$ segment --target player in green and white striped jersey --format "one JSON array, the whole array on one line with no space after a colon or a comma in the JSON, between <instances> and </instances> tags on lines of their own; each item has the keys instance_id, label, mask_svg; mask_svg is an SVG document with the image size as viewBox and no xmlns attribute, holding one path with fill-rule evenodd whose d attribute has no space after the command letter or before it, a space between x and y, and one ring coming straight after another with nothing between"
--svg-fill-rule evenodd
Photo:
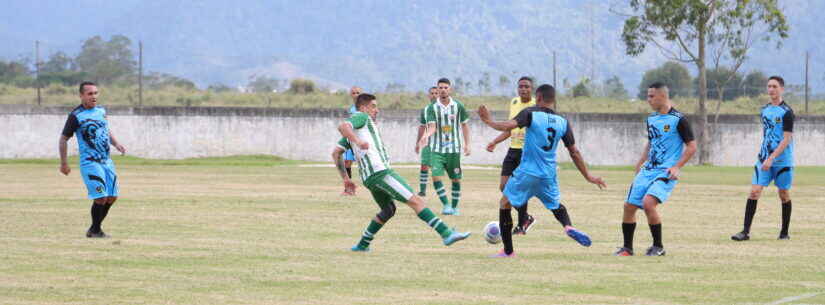
<instances>
[{"instance_id":1,"label":"player in green and white striped jersey","mask_svg":"<svg viewBox=\"0 0 825 305\"><path fill-rule=\"evenodd\" d=\"M426 186L428 182L428 176L431 160L431 153L428 145L421 149L420 156L421 160L419 180L420 186L418 195L422 197L426 196ZM427 129L426 112L429 106L437 101L438 95L437 87L432 86L429 90L429 103L420 111L419 120L420 125L418 129L418 135L417 133L416 144L420 140Z\"/></svg>"},{"instance_id":2,"label":"player in green and white striped jersey","mask_svg":"<svg viewBox=\"0 0 825 305\"><path fill-rule=\"evenodd\" d=\"M460 193L462 175L460 163L462 149L465 156L470 156L470 134L468 125L469 115L462 103L450 97L451 85L449 79L443 78L437 82L439 94L439 100L427 107L426 114L427 130L416 147L416 151L428 144L431 152L431 169L434 187L443 205L442 215L459 215L458 206L460 199ZM445 189L442 180L445 172L452 181L452 202L448 203Z\"/></svg>"},{"instance_id":3,"label":"player in green and white striped jersey","mask_svg":"<svg viewBox=\"0 0 825 305\"><path fill-rule=\"evenodd\" d=\"M341 156L347 149L352 149L358 162L360 175L364 185L371 193L381 210L370 223L363 233L359 243L351 248L352 251L367 251L374 236L380 229L395 213L396 208L393 200L404 202L414 210L419 218L433 228L442 238L444 244L448 246L469 236L469 232L461 233L451 229L436 216L431 210L427 208L423 199L415 195L406 181L391 169L387 152L375 123L374 119L378 112L377 100L375 96L368 94L362 94L357 97L355 105L358 111L347 120L339 125L338 129L342 136L332 154L337 169L346 189L354 189L354 184L349 177L346 172Z\"/></svg>"}]
</instances>

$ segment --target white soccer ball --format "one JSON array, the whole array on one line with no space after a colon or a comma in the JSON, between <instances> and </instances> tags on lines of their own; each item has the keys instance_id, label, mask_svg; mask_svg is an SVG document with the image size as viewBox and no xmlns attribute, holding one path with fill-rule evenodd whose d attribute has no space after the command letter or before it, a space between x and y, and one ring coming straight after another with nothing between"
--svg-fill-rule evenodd
<instances>
[{"instance_id":1,"label":"white soccer ball","mask_svg":"<svg viewBox=\"0 0 825 305\"><path fill-rule=\"evenodd\" d=\"M491 244L496 244L501 242L501 233L498 221L492 221L485 226L483 231L484 233L484 237L487 242Z\"/></svg>"}]
</instances>

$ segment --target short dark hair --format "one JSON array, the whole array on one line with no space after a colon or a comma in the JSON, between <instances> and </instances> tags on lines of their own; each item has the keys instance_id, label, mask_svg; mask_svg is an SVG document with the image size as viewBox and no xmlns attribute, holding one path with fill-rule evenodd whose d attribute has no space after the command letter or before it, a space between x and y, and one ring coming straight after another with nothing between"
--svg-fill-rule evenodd
<instances>
[{"instance_id":1,"label":"short dark hair","mask_svg":"<svg viewBox=\"0 0 825 305\"><path fill-rule=\"evenodd\" d=\"M536 95L541 97L545 102L548 101L555 101L556 92L555 88L551 85L547 84L543 84L536 89Z\"/></svg>"},{"instance_id":2,"label":"short dark hair","mask_svg":"<svg viewBox=\"0 0 825 305\"><path fill-rule=\"evenodd\" d=\"M96 83L89 81L83 81L79 86L79 93L84 93L84 87L87 86L97 86Z\"/></svg>"},{"instance_id":3,"label":"short dark hair","mask_svg":"<svg viewBox=\"0 0 825 305\"><path fill-rule=\"evenodd\" d=\"M437 82L437 84L446 83L444 84L451 85L451 83L449 79L447 78L440 78Z\"/></svg>"},{"instance_id":4,"label":"short dark hair","mask_svg":"<svg viewBox=\"0 0 825 305\"><path fill-rule=\"evenodd\" d=\"M433 86L429 88L429 90L438 89L436 86Z\"/></svg>"},{"instance_id":5,"label":"short dark hair","mask_svg":"<svg viewBox=\"0 0 825 305\"><path fill-rule=\"evenodd\" d=\"M667 87L663 82L655 82L651 84L650 84L648 88L653 89L661 89Z\"/></svg>"},{"instance_id":6,"label":"short dark hair","mask_svg":"<svg viewBox=\"0 0 825 305\"><path fill-rule=\"evenodd\" d=\"M356 109L360 108L360 107L365 105L374 100L376 100L376 98L373 94L363 93L357 96L355 105Z\"/></svg>"},{"instance_id":7,"label":"short dark hair","mask_svg":"<svg viewBox=\"0 0 825 305\"><path fill-rule=\"evenodd\" d=\"M775 75L774 76L770 76L768 79L768 81L772 80L776 80L780 85L783 88L785 83L784 80L781 76Z\"/></svg>"},{"instance_id":8,"label":"short dark hair","mask_svg":"<svg viewBox=\"0 0 825 305\"><path fill-rule=\"evenodd\" d=\"M517 82L519 82L523 80L527 80L528 81L532 84L534 83L534 81L532 77L526 76L521 76L523 77L519 78Z\"/></svg>"}]
</instances>

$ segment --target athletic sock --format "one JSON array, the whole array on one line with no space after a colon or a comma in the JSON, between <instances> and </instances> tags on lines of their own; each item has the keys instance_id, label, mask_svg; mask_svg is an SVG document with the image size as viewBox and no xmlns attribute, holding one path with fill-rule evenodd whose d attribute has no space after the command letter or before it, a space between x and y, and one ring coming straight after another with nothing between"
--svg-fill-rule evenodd
<instances>
[{"instance_id":1,"label":"athletic sock","mask_svg":"<svg viewBox=\"0 0 825 305\"><path fill-rule=\"evenodd\" d=\"M91 212L92 224L90 230L94 233L101 232L101 226L103 215L104 205L92 203Z\"/></svg>"},{"instance_id":2,"label":"athletic sock","mask_svg":"<svg viewBox=\"0 0 825 305\"><path fill-rule=\"evenodd\" d=\"M350 167L346 167L346 171L349 178L351 179L352 177L352 168Z\"/></svg>"},{"instance_id":3,"label":"athletic sock","mask_svg":"<svg viewBox=\"0 0 825 305\"><path fill-rule=\"evenodd\" d=\"M439 217L438 217L428 208L424 208L417 216L428 225L434 229L442 238L446 238L452 234L452 230L448 228L448 226L441 221Z\"/></svg>"},{"instance_id":4,"label":"athletic sock","mask_svg":"<svg viewBox=\"0 0 825 305\"><path fill-rule=\"evenodd\" d=\"M433 185L436 192L443 205L446 206L449 204L443 182L434 180Z\"/></svg>"},{"instance_id":5,"label":"athletic sock","mask_svg":"<svg viewBox=\"0 0 825 305\"><path fill-rule=\"evenodd\" d=\"M559 208L555 209L556 210L551 210L555 217L563 227L570 226L572 226L570 219L565 206L563 204L559 204Z\"/></svg>"},{"instance_id":6,"label":"athletic sock","mask_svg":"<svg viewBox=\"0 0 825 305\"><path fill-rule=\"evenodd\" d=\"M751 227L752 221L756 211L757 207L757 200L752 199L748 199L746 204L743 233L744 232L748 234Z\"/></svg>"},{"instance_id":7,"label":"athletic sock","mask_svg":"<svg viewBox=\"0 0 825 305\"><path fill-rule=\"evenodd\" d=\"M782 204L782 226L780 234L783 235L788 235L790 221L791 219L792 206L792 202L790 200Z\"/></svg>"},{"instance_id":8,"label":"athletic sock","mask_svg":"<svg viewBox=\"0 0 825 305\"><path fill-rule=\"evenodd\" d=\"M661 224L649 225L653 240L653 246L660 247L664 248L663 247L662 240L662 224L660 223Z\"/></svg>"},{"instance_id":9,"label":"athletic sock","mask_svg":"<svg viewBox=\"0 0 825 305\"><path fill-rule=\"evenodd\" d=\"M460 182L452 182L452 208L457 208L460 201L461 193L461 186Z\"/></svg>"},{"instance_id":10,"label":"athletic sock","mask_svg":"<svg viewBox=\"0 0 825 305\"><path fill-rule=\"evenodd\" d=\"M499 221L501 237L504 245L505 254L512 254L514 250L512 242L512 228L513 226L511 214L511 209L500 209Z\"/></svg>"},{"instance_id":11,"label":"athletic sock","mask_svg":"<svg viewBox=\"0 0 825 305\"><path fill-rule=\"evenodd\" d=\"M376 233L382 228L383 224L379 223L372 219L368 226L363 233L361 238L357 246L361 248L368 248Z\"/></svg>"},{"instance_id":12,"label":"athletic sock","mask_svg":"<svg viewBox=\"0 0 825 305\"><path fill-rule=\"evenodd\" d=\"M527 208L528 204L526 203L520 207L514 207L517 211L518 216L518 226L524 226L525 222L526 222L529 215L527 212Z\"/></svg>"},{"instance_id":13,"label":"athletic sock","mask_svg":"<svg viewBox=\"0 0 825 305\"><path fill-rule=\"evenodd\" d=\"M633 249L633 239L636 226L636 225L635 221L634 223L622 223L622 230L624 238L624 246L622 247L629 249Z\"/></svg>"},{"instance_id":14,"label":"athletic sock","mask_svg":"<svg viewBox=\"0 0 825 305\"><path fill-rule=\"evenodd\" d=\"M102 213L101 222L107 217L109 211L113 204L104 204Z\"/></svg>"},{"instance_id":15,"label":"athletic sock","mask_svg":"<svg viewBox=\"0 0 825 305\"><path fill-rule=\"evenodd\" d=\"M428 179L429 175L427 170L422 170L421 169L419 179L420 177L420 192L423 193L426 191L426 187L428 182Z\"/></svg>"}]
</instances>

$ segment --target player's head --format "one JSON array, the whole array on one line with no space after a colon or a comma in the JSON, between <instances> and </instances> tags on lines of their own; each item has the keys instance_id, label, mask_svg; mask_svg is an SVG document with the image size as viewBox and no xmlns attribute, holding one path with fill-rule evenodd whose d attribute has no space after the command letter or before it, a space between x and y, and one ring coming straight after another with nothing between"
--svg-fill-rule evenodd
<instances>
[{"instance_id":1,"label":"player's head","mask_svg":"<svg viewBox=\"0 0 825 305\"><path fill-rule=\"evenodd\" d=\"M97 103L97 99L99 92L97 86L94 82L84 81L79 86L79 94L83 107L87 108L91 108L95 107Z\"/></svg>"},{"instance_id":2,"label":"player's head","mask_svg":"<svg viewBox=\"0 0 825 305\"><path fill-rule=\"evenodd\" d=\"M355 105L358 110L359 111L367 114L374 119L375 119L378 113L377 99L374 95L363 93L356 97L356 101Z\"/></svg>"},{"instance_id":3,"label":"player's head","mask_svg":"<svg viewBox=\"0 0 825 305\"><path fill-rule=\"evenodd\" d=\"M555 103L556 93L555 89L552 85L546 84L541 84L536 90L536 102L537 106L542 107L551 107Z\"/></svg>"},{"instance_id":4,"label":"player's head","mask_svg":"<svg viewBox=\"0 0 825 305\"><path fill-rule=\"evenodd\" d=\"M531 97L532 92L533 88L533 80L532 78L527 76L523 76L518 80L517 85L518 86L517 90L519 97L529 100Z\"/></svg>"},{"instance_id":5,"label":"player's head","mask_svg":"<svg viewBox=\"0 0 825 305\"><path fill-rule=\"evenodd\" d=\"M362 94L363 89L357 86L352 86L349 92L349 93L354 102L355 102L357 97L361 94Z\"/></svg>"},{"instance_id":6,"label":"player's head","mask_svg":"<svg viewBox=\"0 0 825 305\"><path fill-rule=\"evenodd\" d=\"M669 89L664 83L660 82L655 82L649 86L647 92L647 100L650 105L654 110L658 110L669 102Z\"/></svg>"},{"instance_id":7,"label":"player's head","mask_svg":"<svg viewBox=\"0 0 825 305\"><path fill-rule=\"evenodd\" d=\"M445 78L442 78L437 81L437 85L438 93L440 98L446 98L450 96L451 90L451 83L449 79Z\"/></svg>"},{"instance_id":8,"label":"player's head","mask_svg":"<svg viewBox=\"0 0 825 305\"><path fill-rule=\"evenodd\" d=\"M778 101L781 97L784 91L784 78L775 75L768 78L767 87L767 92L770 98L775 101Z\"/></svg>"},{"instance_id":9,"label":"player's head","mask_svg":"<svg viewBox=\"0 0 825 305\"><path fill-rule=\"evenodd\" d=\"M434 86L429 88L429 92L428 96L430 100L434 100L438 98L438 88Z\"/></svg>"}]
</instances>

